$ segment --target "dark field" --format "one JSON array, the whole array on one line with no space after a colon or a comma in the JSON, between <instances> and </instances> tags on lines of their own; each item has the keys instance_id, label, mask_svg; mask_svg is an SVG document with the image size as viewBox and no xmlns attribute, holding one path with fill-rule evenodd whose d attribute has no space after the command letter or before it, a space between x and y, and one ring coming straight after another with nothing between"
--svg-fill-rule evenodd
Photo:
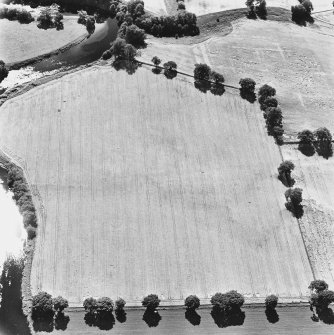
<instances>
[{"instance_id":1,"label":"dark field","mask_svg":"<svg viewBox=\"0 0 334 335\"><path fill-rule=\"evenodd\" d=\"M211 309L202 309L197 312L200 317L200 324L194 327L185 317L185 311L177 309L173 310L163 310L159 311L161 319L157 327L149 327L143 319L143 310L133 310L127 311L126 322L121 323L116 320L113 328L107 331L94 327L90 327L84 323L84 312L70 312L66 314L71 318L65 331L60 330L52 332L52 334L62 334L66 335L73 334L120 334L148 334L171 335L204 334L208 335L215 334L246 334L250 335L273 334L286 334L291 335L298 334L302 335L309 334L316 334L318 335L334 333L334 325L325 324L321 321L315 322L311 320L312 313L307 306L303 307L281 307L276 309L279 317L279 321L273 324L268 321L263 307L252 307L243 308L245 315L244 324L241 326L232 326L225 328L218 328L210 314ZM48 334L45 332L37 334Z\"/></svg>"}]
</instances>

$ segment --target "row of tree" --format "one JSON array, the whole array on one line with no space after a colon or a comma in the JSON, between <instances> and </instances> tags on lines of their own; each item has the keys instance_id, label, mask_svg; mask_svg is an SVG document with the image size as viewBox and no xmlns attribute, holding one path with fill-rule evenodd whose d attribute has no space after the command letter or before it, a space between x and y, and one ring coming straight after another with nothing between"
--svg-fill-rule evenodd
<instances>
[{"instance_id":1,"label":"row of tree","mask_svg":"<svg viewBox=\"0 0 334 335\"><path fill-rule=\"evenodd\" d=\"M6 168L8 172L7 177L7 183L9 188L13 193L13 200L15 200L21 214L22 213L24 226L27 232L29 239L33 239L36 235L37 221L36 211L34 206L28 184L25 178L21 169L17 167L12 164L7 164Z\"/></svg>"},{"instance_id":2,"label":"row of tree","mask_svg":"<svg viewBox=\"0 0 334 335\"><path fill-rule=\"evenodd\" d=\"M27 24L34 21L35 20L31 13L26 10L26 9L14 7L9 7L3 6L5 7L0 8L0 19L7 19L13 21L17 20L21 23Z\"/></svg>"}]
</instances>

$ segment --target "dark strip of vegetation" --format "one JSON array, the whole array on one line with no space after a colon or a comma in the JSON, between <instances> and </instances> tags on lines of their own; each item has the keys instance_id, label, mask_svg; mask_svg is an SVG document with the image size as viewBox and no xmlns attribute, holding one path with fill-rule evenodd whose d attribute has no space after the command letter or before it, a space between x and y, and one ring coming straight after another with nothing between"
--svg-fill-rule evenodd
<instances>
[{"instance_id":1,"label":"dark strip of vegetation","mask_svg":"<svg viewBox=\"0 0 334 335\"><path fill-rule=\"evenodd\" d=\"M5 62L2 60L0 60L0 84L8 75L9 71L6 67Z\"/></svg>"},{"instance_id":2,"label":"dark strip of vegetation","mask_svg":"<svg viewBox=\"0 0 334 335\"><path fill-rule=\"evenodd\" d=\"M7 179L7 183L9 188L13 193L13 200L15 200L21 214L22 213L24 226L27 232L29 239L34 239L36 235L37 225L37 220L36 211L33 203L32 196L29 189L29 186L25 178L22 170L16 166L12 164L8 164L4 167L8 170Z\"/></svg>"},{"instance_id":3,"label":"dark strip of vegetation","mask_svg":"<svg viewBox=\"0 0 334 335\"><path fill-rule=\"evenodd\" d=\"M3 7L1 8L0 9L0 19L7 19L11 21L15 21L16 20L23 24L28 24L35 20L31 13L24 9L19 8L15 8Z\"/></svg>"}]
</instances>

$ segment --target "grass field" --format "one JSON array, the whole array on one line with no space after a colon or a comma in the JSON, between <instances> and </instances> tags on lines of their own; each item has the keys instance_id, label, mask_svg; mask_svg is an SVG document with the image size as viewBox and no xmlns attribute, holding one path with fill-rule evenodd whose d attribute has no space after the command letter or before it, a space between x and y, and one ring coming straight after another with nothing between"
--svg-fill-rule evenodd
<instances>
[{"instance_id":1,"label":"grass field","mask_svg":"<svg viewBox=\"0 0 334 335\"><path fill-rule=\"evenodd\" d=\"M334 158L332 157L327 160L321 157L316 154L311 157L307 157L297 150L296 146L289 145L281 147L284 158L292 161L296 167L294 173L297 186L303 188L304 208L304 215L300 221L304 237L310 257L312 266L315 272L317 278L324 278L332 288L334 284L334 191L333 187L334 183L334 171L333 166Z\"/></svg>"},{"instance_id":2,"label":"grass field","mask_svg":"<svg viewBox=\"0 0 334 335\"><path fill-rule=\"evenodd\" d=\"M277 179L276 171L281 159L278 148L266 134L262 115L257 106L242 100L237 93L227 93L222 97L201 93L182 77L171 81L143 68L131 76L123 72L116 72L109 67L95 67L66 76L6 102L0 109L0 147L19 161L25 168L37 201L41 219L32 272L32 293L42 290L69 298L72 305L79 304L88 295L117 297L121 296L134 304L148 293L157 293L167 303L181 303L187 294L195 293L201 298L208 298L217 291L237 289L250 300L277 292L281 297L297 299L307 294L307 287L312 274L297 222L284 207L284 188Z\"/></svg>"},{"instance_id":3,"label":"grass field","mask_svg":"<svg viewBox=\"0 0 334 335\"><path fill-rule=\"evenodd\" d=\"M192 74L195 62L204 62L224 74L227 83L238 84L240 77L250 77L260 84L268 83L277 89L277 95L283 111L284 121L284 127L287 135L294 137L298 131L308 128L312 130L325 125L334 133L334 98L333 94L334 84L334 63L332 55L334 48L333 29L315 24L313 27L301 27L292 23L242 19L232 23L233 29L224 29L201 43L182 45L182 38L173 44L173 39L160 40L154 38L150 39L150 45L143 53L143 58L151 59L154 54L164 60L175 60L180 68ZM322 15L328 17L334 14Z\"/></svg>"},{"instance_id":4,"label":"grass field","mask_svg":"<svg viewBox=\"0 0 334 335\"><path fill-rule=\"evenodd\" d=\"M77 23L77 16L64 16L64 29L58 31L54 29L43 30L38 28L36 21L29 24L21 24L17 21L10 21L6 19L0 19L0 58L6 63L18 62L45 54L58 49L63 46L72 42L76 39L86 34L86 30L84 26Z\"/></svg>"}]
</instances>

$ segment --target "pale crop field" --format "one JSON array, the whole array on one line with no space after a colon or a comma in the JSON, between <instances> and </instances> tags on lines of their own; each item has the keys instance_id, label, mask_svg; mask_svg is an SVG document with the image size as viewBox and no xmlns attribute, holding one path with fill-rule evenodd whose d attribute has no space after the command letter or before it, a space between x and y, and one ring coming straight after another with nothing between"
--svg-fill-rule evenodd
<instances>
[{"instance_id":1,"label":"pale crop field","mask_svg":"<svg viewBox=\"0 0 334 335\"><path fill-rule=\"evenodd\" d=\"M155 55L159 56L163 61L175 60L180 68L190 73L193 73L194 63L204 62L223 74L226 82L238 85L240 78L247 77L253 78L259 86L266 83L276 88L277 92L277 98L281 106L284 118L284 126L286 135L295 137L298 131L309 128L314 129L325 125L334 133L334 61L333 54L334 46L333 29L315 25L311 28L298 26L292 23L242 19L233 24L233 31L226 36L215 35L203 42L186 46L175 43L173 45L173 39L161 43L160 39L150 38L150 47L144 50L142 57L149 60ZM327 17L334 15L330 13Z\"/></svg>"},{"instance_id":2,"label":"pale crop field","mask_svg":"<svg viewBox=\"0 0 334 335\"><path fill-rule=\"evenodd\" d=\"M106 66L87 69L48 83L5 103L0 109L0 147L23 165L31 183L41 218L33 264L31 281L33 293L42 290L68 298L73 306L78 305L88 296L124 297L131 304L137 304L145 294L156 293L166 303L179 304L188 294L196 294L206 302L215 292L236 289L246 295L250 302L274 292L284 298L297 300L309 293L307 287L313 277L297 222L284 207L284 188L277 179L277 166L282 162L278 148L266 133L262 116L257 105L252 105L240 98L237 92L226 92L222 97L202 93L194 88L193 83L181 77L171 80L155 75L149 69L141 68L132 76Z\"/></svg>"},{"instance_id":3,"label":"pale crop field","mask_svg":"<svg viewBox=\"0 0 334 335\"><path fill-rule=\"evenodd\" d=\"M313 269L317 278L325 279L332 288L334 285L334 187L333 189L334 181L334 158L332 157L327 160L316 154L311 157L307 157L297 150L297 146L282 146L282 151L284 159L291 160L296 166L293 174L296 181L296 187L301 187L303 190L303 196L304 214L300 221L304 237L307 247Z\"/></svg>"}]
</instances>

